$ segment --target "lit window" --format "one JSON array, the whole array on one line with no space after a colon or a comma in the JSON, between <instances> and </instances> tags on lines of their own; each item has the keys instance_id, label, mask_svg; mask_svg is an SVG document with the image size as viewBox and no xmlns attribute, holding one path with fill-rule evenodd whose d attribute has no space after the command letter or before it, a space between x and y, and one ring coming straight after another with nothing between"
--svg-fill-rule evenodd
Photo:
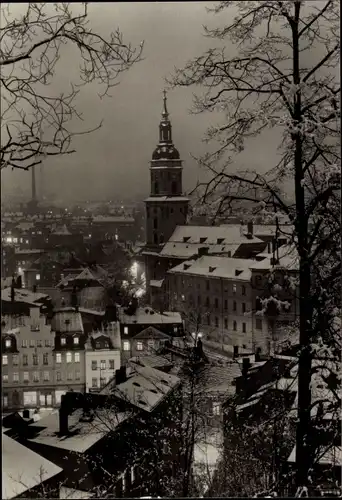
<instances>
[{"instance_id":1,"label":"lit window","mask_svg":"<svg viewBox=\"0 0 342 500\"><path fill-rule=\"evenodd\" d=\"M36 280L39 281L40 279L40 274L36 274Z\"/></svg>"},{"instance_id":2,"label":"lit window","mask_svg":"<svg viewBox=\"0 0 342 500\"><path fill-rule=\"evenodd\" d=\"M27 371L23 372L23 380L24 382L28 382L29 380L29 372L25 372Z\"/></svg>"},{"instance_id":3,"label":"lit window","mask_svg":"<svg viewBox=\"0 0 342 500\"><path fill-rule=\"evenodd\" d=\"M213 415L219 416L221 412L221 407L220 403L214 402L213 405Z\"/></svg>"},{"instance_id":4,"label":"lit window","mask_svg":"<svg viewBox=\"0 0 342 500\"><path fill-rule=\"evenodd\" d=\"M236 284L233 284L233 293L236 293L237 289Z\"/></svg>"},{"instance_id":5,"label":"lit window","mask_svg":"<svg viewBox=\"0 0 342 500\"><path fill-rule=\"evenodd\" d=\"M125 351L129 351L130 349L130 343L128 341L124 341L123 344L123 350Z\"/></svg>"},{"instance_id":6,"label":"lit window","mask_svg":"<svg viewBox=\"0 0 342 500\"><path fill-rule=\"evenodd\" d=\"M74 337L73 342L76 346L77 345L79 344L79 337Z\"/></svg>"},{"instance_id":7,"label":"lit window","mask_svg":"<svg viewBox=\"0 0 342 500\"><path fill-rule=\"evenodd\" d=\"M140 341L138 341L137 344L137 349L138 351L142 351L143 349L143 343Z\"/></svg>"},{"instance_id":8,"label":"lit window","mask_svg":"<svg viewBox=\"0 0 342 500\"><path fill-rule=\"evenodd\" d=\"M8 363L8 357L7 355L3 355L2 359L2 363L3 365L7 365Z\"/></svg>"},{"instance_id":9,"label":"lit window","mask_svg":"<svg viewBox=\"0 0 342 500\"><path fill-rule=\"evenodd\" d=\"M19 381L19 374L18 372L14 372L12 375L12 379L14 383L18 383Z\"/></svg>"},{"instance_id":10,"label":"lit window","mask_svg":"<svg viewBox=\"0 0 342 500\"><path fill-rule=\"evenodd\" d=\"M133 465L131 468L131 483L134 483L135 479L135 468Z\"/></svg>"},{"instance_id":11,"label":"lit window","mask_svg":"<svg viewBox=\"0 0 342 500\"><path fill-rule=\"evenodd\" d=\"M66 362L68 363L72 363L72 354L71 352L67 352L66 355Z\"/></svg>"},{"instance_id":12,"label":"lit window","mask_svg":"<svg viewBox=\"0 0 342 500\"><path fill-rule=\"evenodd\" d=\"M3 382L8 382L8 376L9 375L5 374L3 376Z\"/></svg>"},{"instance_id":13,"label":"lit window","mask_svg":"<svg viewBox=\"0 0 342 500\"><path fill-rule=\"evenodd\" d=\"M101 360L100 363L100 368L101 370L105 370L106 368L106 360Z\"/></svg>"},{"instance_id":14,"label":"lit window","mask_svg":"<svg viewBox=\"0 0 342 500\"><path fill-rule=\"evenodd\" d=\"M66 341L65 337L61 337L61 345L66 345Z\"/></svg>"},{"instance_id":15,"label":"lit window","mask_svg":"<svg viewBox=\"0 0 342 500\"><path fill-rule=\"evenodd\" d=\"M124 326L124 334L128 334L129 332L128 327L126 326Z\"/></svg>"},{"instance_id":16,"label":"lit window","mask_svg":"<svg viewBox=\"0 0 342 500\"><path fill-rule=\"evenodd\" d=\"M17 243L18 242L18 238L16 237L14 237L13 240L14 243Z\"/></svg>"},{"instance_id":17,"label":"lit window","mask_svg":"<svg viewBox=\"0 0 342 500\"><path fill-rule=\"evenodd\" d=\"M81 362L80 361L80 354L79 352L75 352L74 355L74 361L77 363Z\"/></svg>"},{"instance_id":18,"label":"lit window","mask_svg":"<svg viewBox=\"0 0 342 500\"><path fill-rule=\"evenodd\" d=\"M56 363L58 363L58 364L62 362L62 357L61 353L56 353Z\"/></svg>"},{"instance_id":19,"label":"lit window","mask_svg":"<svg viewBox=\"0 0 342 500\"><path fill-rule=\"evenodd\" d=\"M12 339L6 339L5 344L6 348L10 348L12 343L11 340Z\"/></svg>"}]
</instances>

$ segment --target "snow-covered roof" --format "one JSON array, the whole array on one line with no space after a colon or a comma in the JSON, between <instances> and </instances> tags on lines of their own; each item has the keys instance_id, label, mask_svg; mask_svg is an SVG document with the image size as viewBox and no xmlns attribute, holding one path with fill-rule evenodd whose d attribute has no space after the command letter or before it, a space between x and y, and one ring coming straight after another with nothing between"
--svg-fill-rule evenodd
<instances>
[{"instance_id":1,"label":"snow-covered roof","mask_svg":"<svg viewBox=\"0 0 342 500\"><path fill-rule=\"evenodd\" d=\"M20 249L16 248L15 250L15 254L20 255L41 254L44 253L44 250L40 249Z\"/></svg>"},{"instance_id":2,"label":"snow-covered roof","mask_svg":"<svg viewBox=\"0 0 342 500\"><path fill-rule=\"evenodd\" d=\"M72 311L63 311L61 312L57 312L53 317L51 321L51 326L52 330L57 332L64 333L84 333L83 323L82 318L80 312Z\"/></svg>"},{"instance_id":3,"label":"snow-covered roof","mask_svg":"<svg viewBox=\"0 0 342 500\"><path fill-rule=\"evenodd\" d=\"M182 319L179 312L167 311L168 312L159 313L150 307L139 307L133 315L129 315L124 313L124 308L118 308L118 314L120 323L125 324L165 324L182 323Z\"/></svg>"},{"instance_id":4,"label":"snow-covered roof","mask_svg":"<svg viewBox=\"0 0 342 500\"><path fill-rule=\"evenodd\" d=\"M51 234L55 235L66 236L70 236L72 233L67 229L66 225L62 225L62 226L56 228Z\"/></svg>"},{"instance_id":5,"label":"snow-covered roof","mask_svg":"<svg viewBox=\"0 0 342 500\"><path fill-rule=\"evenodd\" d=\"M127 223L131 223L135 222L133 217L123 216L107 216L97 215L92 218L92 222L95 223L123 223L121 222Z\"/></svg>"},{"instance_id":6,"label":"snow-covered roof","mask_svg":"<svg viewBox=\"0 0 342 500\"><path fill-rule=\"evenodd\" d=\"M206 244L183 242L172 242L168 241L164 246L160 253L162 257L188 258L198 254L199 249L204 247L208 247L208 254L224 254L234 256L234 255L240 246L239 244L231 243L227 243L223 245Z\"/></svg>"},{"instance_id":7,"label":"snow-covered roof","mask_svg":"<svg viewBox=\"0 0 342 500\"><path fill-rule=\"evenodd\" d=\"M129 366L134 367L134 373L124 382L115 386L115 381L111 381L101 390L100 394L112 394L119 398L131 403L142 410L150 412L156 408L180 383L180 378L174 375L168 374L154 368L145 366L140 366L137 364L132 364Z\"/></svg>"},{"instance_id":8,"label":"snow-covered roof","mask_svg":"<svg viewBox=\"0 0 342 500\"><path fill-rule=\"evenodd\" d=\"M163 284L164 280L163 279L161 280L150 280L150 286L158 288L161 288Z\"/></svg>"},{"instance_id":9,"label":"snow-covered roof","mask_svg":"<svg viewBox=\"0 0 342 500\"><path fill-rule=\"evenodd\" d=\"M167 367L172 366L172 362L163 357L151 354L152 355L142 356L136 356L129 359L129 363L131 363L149 367L154 368Z\"/></svg>"},{"instance_id":10,"label":"snow-covered roof","mask_svg":"<svg viewBox=\"0 0 342 500\"><path fill-rule=\"evenodd\" d=\"M319 464L339 466L342 466L342 446L326 446L326 450L322 449L320 454L321 456L318 461ZM288 462L294 463L296 458L296 444L289 455Z\"/></svg>"},{"instance_id":11,"label":"snow-covered roof","mask_svg":"<svg viewBox=\"0 0 342 500\"><path fill-rule=\"evenodd\" d=\"M30 222L21 222L17 224L16 228L20 230L28 230L32 228L34 228L34 223Z\"/></svg>"},{"instance_id":12,"label":"snow-covered roof","mask_svg":"<svg viewBox=\"0 0 342 500\"><path fill-rule=\"evenodd\" d=\"M261 240L255 237L249 239L247 236L240 231L240 227L234 225L222 226L196 226L177 226L172 235L167 242L184 242L184 237L188 243L202 244L203 246L212 245L220 245L222 246L231 244L254 243L261 243Z\"/></svg>"},{"instance_id":13,"label":"snow-covered roof","mask_svg":"<svg viewBox=\"0 0 342 500\"><path fill-rule=\"evenodd\" d=\"M282 245L278 250L279 264L275 265L271 262L274 256L273 253L268 253L264 252L256 256L263 257L263 260L255 262L253 264L250 268L254 270L270 270L275 267L279 267L284 268L291 270L298 270L299 266L298 255L296 249L291 245Z\"/></svg>"},{"instance_id":14,"label":"snow-covered roof","mask_svg":"<svg viewBox=\"0 0 342 500\"><path fill-rule=\"evenodd\" d=\"M25 289L15 289L15 299L14 297L15 302L23 302L29 304L36 305L34 306L39 306L39 300L50 298L47 294L35 292ZM11 287L1 289L1 300L6 301L11 301Z\"/></svg>"},{"instance_id":15,"label":"snow-covered roof","mask_svg":"<svg viewBox=\"0 0 342 500\"><path fill-rule=\"evenodd\" d=\"M168 273L173 274L193 275L217 278L222 278L247 281L251 280L251 274L250 267L256 262L250 259L239 259L226 257L208 256L203 256L195 260L190 260L176 266L168 271Z\"/></svg>"},{"instance_id":16,"label":"snow-covered roof","mask_svg":"<svg viewBox=\"0 0 342 500\"><path fill-rule=\"evenodd\" d=\"M16 441L3 433L2 436L2 495L4 499L11 499L23 494L26 491L38 485L42 482L62 472L61 468Z\"/></svg>"},{"instance_id":17,"label":"snow-covered roof","mask_svg":"<svg viewBox=\"0 0 342 500\"><path fill-rule=\"evenodd\" d=\"M80 422L80 419L83 414L83 409L79 409L73 412L68 418L68 425L70 434L66 436L59 436L59 412L57 410L39 421L30 425L31 428L37 428L37 435L29 441L67 450L83 453L105 436L112 431L129 416L127 412L116 412L113 416L108 409L97 409L96 411L94 420L91 422Z\"/></svg>"},{"instance_id":18,"label":"snow-covered roof","mask_svg":"<svg viewBox=\"0 0 342 500\"><path fill-rule=\"evenodd\" d=\"M201 374L201 383L207 392L210 393L216 394L220 393L226 395L235 395L235 387L232 382L239 376L241 375L241 370L237 362L231 362L224 366L220 366L206 365L206 366Z\"/></svg>"},{"instance_id":19,"label":"snow-covered roof","mask_svg":"<svg viewBox=\"0 0 342 500\"><path fill-rule=\"evenodd\" d=\"M178 201L182 202L185 201L189 201L191 200L187 197L183 196L152 196L154 197L149 197L144 200L146 202L160 202L173 201L177 202Z\"/></svg>"},{"instance_id":20,"label":"snow-covered roof","mask_svg":"<svg viewBox=\"0 0 342 500\"><path fill-rule=\"evenodd\" d=\"M151 326L149 326L134 336L134 339L170 339L170 337L159 330Z\"/></svg>"}]
</instances>

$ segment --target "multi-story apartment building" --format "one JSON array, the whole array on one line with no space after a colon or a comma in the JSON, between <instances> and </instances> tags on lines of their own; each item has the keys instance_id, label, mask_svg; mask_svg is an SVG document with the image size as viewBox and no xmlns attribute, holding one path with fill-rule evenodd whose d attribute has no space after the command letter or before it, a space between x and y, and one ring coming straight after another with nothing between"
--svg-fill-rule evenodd
<instances>
[{"instance_id":1,"label":"multi-story apartment building","mask_svg":"<svg viewBox=\"0 0 342 500\"><path fill-rule=\"evenodd\" d=\"M259 339L253 328L252 314L253 306L253 298L250 266L255 265L255 260L224 257L204 256L194 260L189 260L173 268L168 271L168 294L171 310L182 311L187 331L191 333L202 333L204 339L210 340L218 343L223 347L230 347L238 353L239 348L251 350L257 347L265 347L259 344Z\"/></svg>"},{"instance_id":2,"label":"multi-story apartment building","mask_svg":"<svg viewBox=\"0 0 342 500\"><path fill-rule=\"evenodd\" d=\"M85 388L85 348L86 336L84 332L81 314L76 310L71 311L57 311L51 321L52 328L55 332L54 359L54 365L55 375L54 379L55 391L55 405L60 404L61 396L69 390L84 392Z\"/></svg>"},{"instance_id":3,"label":"multi-story apartment building","mask_svg":"<svg viewBox=\"0 0 342 500\"><path fill-rule=\"evenodd\" d=\"M85 368L86 392L97 392L111 380L115 376L116 370L119 370L121 365L121 343L118 323L112 323L103 331L92 332L88 337L85 347Z\"/></svg>"},{"instance_id":4,"label":"multi-story apartment building","mask_svg":"<svg viewBox=\"0 0 342 500\"><path fill-rule=\"evenodd\" d=\"M53 356L54 336L51 325L47 324L45 316L40 314L40 307L30 307L30 316L21 315L16 317L10 316L2 316L2 401L4 409L19 409L25 407L32 408L50 406L54 405L54 389L55 369Z\"/></svg>"}]
</instances>

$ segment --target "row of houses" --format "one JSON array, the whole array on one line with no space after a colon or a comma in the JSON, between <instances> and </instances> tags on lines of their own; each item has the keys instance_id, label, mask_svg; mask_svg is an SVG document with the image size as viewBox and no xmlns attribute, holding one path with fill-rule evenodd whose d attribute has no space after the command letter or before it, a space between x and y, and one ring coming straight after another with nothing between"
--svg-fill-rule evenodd
<instances>
[{"instance_id":1,"label":"row of houses","mask_svg":"<svg viewBox=\"0 0 342 500\"><path fill-rule=\"evenodd\" d=\"M11 300L11 292L4 288L2 292L3 311L1 332L2 350L2 377L3 389L2 396L4 409L34 408L58 406L64 393L68 390L87 392L96 392L113 378L117 369L133 356L140 356L157 352L166 343L174 343L183 337L183 323L179 313L170 312L158 313L151 308L137 308L133 310L121 308L99 312L77 307L66 307L47 312L44 302L49 298L43 294L31 292L25 290L17 291L16 300Z\"/></svg>"}]
</instances>

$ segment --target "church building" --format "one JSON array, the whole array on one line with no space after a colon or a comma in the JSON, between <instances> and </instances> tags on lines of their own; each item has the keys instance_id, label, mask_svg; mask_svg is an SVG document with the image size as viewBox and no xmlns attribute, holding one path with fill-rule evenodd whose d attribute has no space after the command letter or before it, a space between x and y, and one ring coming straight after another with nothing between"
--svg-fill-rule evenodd
<instances>
[{"instance_id":1,"label":"church building","mask_svg":"<svg viewBox=\"0 0 342 500\"><path fill-rule=\"evenodd\" d=\"M150 163L150 196L145 200L146 208L146 245L144 250L147 297L151 305L156 304L158 295L162 294L162 283L167 270L158 257L164 245L169 239L177 226L186 224L190 199L182 195L182 162L178 151L173 144L172 135L172 128L167 107L166 91L164 91L162 116L159 126L159 142L152 155L152 159Z\"/></svg>"}]
</instances>

